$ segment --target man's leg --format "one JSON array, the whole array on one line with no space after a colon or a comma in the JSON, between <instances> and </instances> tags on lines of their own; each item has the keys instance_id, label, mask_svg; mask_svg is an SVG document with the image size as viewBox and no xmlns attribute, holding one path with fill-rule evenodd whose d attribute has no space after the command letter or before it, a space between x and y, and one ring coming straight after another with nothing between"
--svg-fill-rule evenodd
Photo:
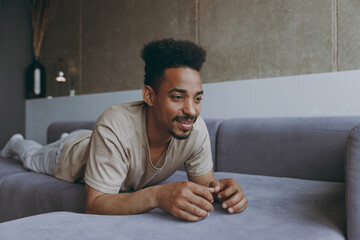
<instances>
[{"instance_id":1,"label":"man's leg","mask_svg":"<svg viewBox=\"0 0 360 240\"><path fill-rule=\"evenodd\" d=\"M58 154L60 154L61 148L67 139L67 137L61 139L51 144L43 146L35 141L29 140L24 140L20 134L15 134L9 141L1 152L1 156L6 157L15 157L19 159L23 164L25 168L35 172L44 174L53 175L53 170L56 164Z\"/></svg>"},{"instance_id":2,"label":"man's leg","mask_svg":"<svg viewBox=\"0 0 360 240\"><path fill-rule=\"evenodd\" d=\"M5 146L0 153L0 157L6 158L8 157L12 157L16 154L12 151L11 147L14 142L15 141L19 140L23 140L25 138L20 134L14 134L9 140Z\"/></svg>"}]
</instances>

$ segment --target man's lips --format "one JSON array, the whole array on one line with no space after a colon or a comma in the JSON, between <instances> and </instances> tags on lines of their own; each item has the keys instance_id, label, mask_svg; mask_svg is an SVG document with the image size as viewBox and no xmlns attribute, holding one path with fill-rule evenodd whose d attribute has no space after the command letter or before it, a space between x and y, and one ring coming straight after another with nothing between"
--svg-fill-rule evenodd
<instances>
[{"instance_id":1,"label":"man's lips","mask_svg":"<svg viewBox=\"0 0 360 240\"><path fill-rule=\"evenodd\" d=\"M193 121L189 120L191 121L187 120L177 120L180 124L181 128L184 130L189 130L191 129L193 125Z\"/></svg>"},{"instance_id":2,"label":"man's lips","mask_svg":"<svg viewBox=\"0 0 360 240\"><path fill-rule=\"evenodd\" d=\"M195 122L196 118L197 117L190 117L186 118L176 117L174 120L178 122L180 126L180 128L186 131L191 130L194 122Z\"/></svg>"}]
</instances>

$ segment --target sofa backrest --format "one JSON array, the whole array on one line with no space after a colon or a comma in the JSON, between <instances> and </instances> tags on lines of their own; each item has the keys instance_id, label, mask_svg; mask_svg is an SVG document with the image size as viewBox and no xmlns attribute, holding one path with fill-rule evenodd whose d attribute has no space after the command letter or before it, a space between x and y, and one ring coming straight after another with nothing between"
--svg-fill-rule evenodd
<instances>
[{"instance_id":1,"label":"sofa backrest","mask_svg":"<svg viewBox=\"0 0 360 240\"><path fill-rule=\"evenodd\" d=\"M49 125L47 129L47 143L49 144L58 140L60 137L62 133L69 133L76 130L81 129L86 129L91 130L94 128L96 121L58 121Z\"/></svg>"},{"instance_id":2,"label":"sofa backrest","mask_svg":"<svg viewBox=\"0 0 360 240\"><path fill-rule=\"evenodd\" d=\"M204 119L209 132L215 171L221 171L284 177L292 177L305 179L344 182L344 170L346 143L349 132L356 124L360 123L360 116L345 117L313 117L291 118L237 118L225 120L217 119ZM47 133L48 143L56 141L63 132L69 132L79 129L93 129L96 121L65 121L52 123L48 128Z\"/></svg>"},{"instance_id":3,"label":"sofa backrest","mask_svg":"<svg viewBox=\"0 0 360 240\"><path fill-rule=\"evenodd\" d=\"M292 177L305 179L344 182L344 169L346 142L349 132L355 124L360 122L360 116L354 117L313 117L291 118L253 118L231 119L224 121L219 128L217 139L217 170L250 174L286 177Z\"/></svg>"},{"instance_id":4,"label":"sofa backrest","mask_svg":"<svg viewBox=\"0 0 360 240\"><path fill-rule=\"evenodd\" d=\"M224 120L220 119L215 119L207 118L209 119L204 119L205 122L208 130L211 144L212 157L214 165L214 170L216 171L216 156L217 146L216 148L217 142L217 136L218 130L221 124Z\"/></svg>"}]
</instances>

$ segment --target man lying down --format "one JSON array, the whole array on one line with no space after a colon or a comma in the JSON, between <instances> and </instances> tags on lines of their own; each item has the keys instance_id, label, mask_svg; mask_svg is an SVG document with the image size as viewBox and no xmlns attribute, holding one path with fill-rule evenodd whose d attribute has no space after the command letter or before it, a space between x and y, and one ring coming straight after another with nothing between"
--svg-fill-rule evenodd
<instances>
[{"instance_id":1,"label":"man lying down","mask_svg":"<svg viewBox=\"0 0 360 240\"><path fill-rule=\"evenodd\" d=\"M164 39L146 44L141 52L141 56L145 63L145 85L142 92L143 101L114 105L99 116L93 131L77 130L51 144L43 146L31 140L25 140L21 134L13 135L0 154L4 157L15 157L22 161L25 168L35 172L52 175L59 179L71 182L83 179L85 183L86 195L85 212L92 214L107 214L118 215L144 213L156 207L177 217L190 221L197 221L207 217L213 209L213 200L219 200L222 207L232 214L241 212L247 207L247 199L241 188L234 179L214 179L209 135L204 121L200 116L201 104L203 93L199 72L206 58L205 50L192 42L172 39ZM183 165L185 166L189 181L174 182L156 186L171 175ZM134 192L128 193L121 193L130 190Z\"/></svg>"}]
</instances>

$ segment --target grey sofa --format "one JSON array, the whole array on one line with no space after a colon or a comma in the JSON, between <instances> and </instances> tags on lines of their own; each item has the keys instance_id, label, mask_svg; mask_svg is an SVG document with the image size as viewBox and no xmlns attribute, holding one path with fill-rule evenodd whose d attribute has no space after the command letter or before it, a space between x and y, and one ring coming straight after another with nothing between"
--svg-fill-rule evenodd
<instances>
[{"instance_id":1,"label":"grey sofa","mask_svg":"<svg viewBox=\"0 0 360 240\"><path fill-rule=\"evenodd\" d=\"M348 117L269 118L243 118L223 120L217 119L205 119L211 138L215 174L216 178L235 178L242 187L249 200L248 207L243 213L231 215L222 210L219 203L215 203L215 209L208 218L195 223L185 222L155 209L147 213L129 216L105 216L84 214L84 186L80 183L67 183L48 176L27 171L14 159L0 159L0 223L0 239L194 239L353 239L360 239L360 124L360 116ZM57 140L61 133L81 128L91 129L95 122L57 122L48 127L48 143ZM163 183L187 179L185 172L179 171Z\"/></svg>"}]
</instances>

